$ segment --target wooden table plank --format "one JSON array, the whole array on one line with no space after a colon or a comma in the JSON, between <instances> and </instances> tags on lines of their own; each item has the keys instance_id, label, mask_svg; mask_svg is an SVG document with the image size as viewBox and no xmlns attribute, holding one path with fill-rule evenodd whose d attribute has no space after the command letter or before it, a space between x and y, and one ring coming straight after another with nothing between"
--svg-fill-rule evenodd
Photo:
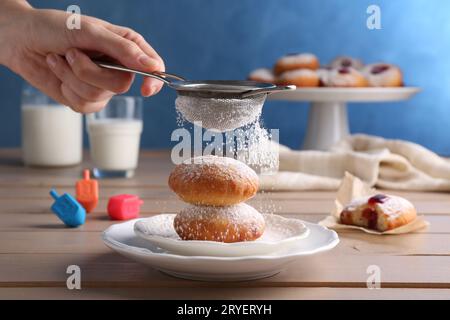
<instances>
[{"instance_id":1,"label":"wooden table plank","mask_svg":"<svg viewBox=\"0 0 450 320\"><path fill-rule=\"evenodd\" d=\"M27 213L5 212L1 214L0 231L27 231L31 232L40 231L61 231L61 229L65 229L61 221L54 214L49 212L43 213ZM95 212L87 215L87 221L85 225L75 229L71 229L72 232L90 232L95 231L99 232L104 230L111 225L120 222L116 221L111 221L105 212ZM450 216L440 215L426 215L426 220L431 223L430 227L415 231L415 233L450 233ZM300 219L309 222L316 223L325 218L327 214L294 214L276 213L286 217ZM142 213L139 217L144 218L154 216L155 214ZM339 230L340 233L353 232L359 232L361 231L346 229L348 230Z\"/></svg>"},{"instance_id":2,"label":"wooden table plank","mask_svg":"<svg viewBox=\"0 0 450 320\"><path fill-rule=\"evenodd\" d=\"M341 242L333 251L334 256L348 255L369 254L392 255L450 255L450 234L418 234L391 235L381 236L369 235L359 232L347 232L341 234L340 238ZM0 241L0 254L11 253L63 253L67 252L76 253L83 253L87 250L92 253L102 254L109 250L103 243L100 238L100 233L96 232L78 232L71 229L65 228L60 230L50 231L21 232L9 231L2 231Z\"/></svg>"},{"instance_id":3,"label":"wooden table plank","mask_svg":"<svg viewBox=\"0 0 450 320\"><path fill-rule=\"evenodd\" d=\"M162 289L122 288L83 288L79 290L70 290L63 288L29 288L0 288L0 299L35 299L39 300L68 299L100 300L105 299L111 300L134 299L155 299L162 300L166 299L189 300L234 300L239 299L264 301L269 299L282 300L335 300L348 299L375 300L379 299L394 300L403 299L446 300L450 299L450 290L446 289L393 289L387 288L376 290L372 290L360 288L273 288L241 288L237 290L233 288L168 288ZM180 300L180 307L186 302Z\"/></svg>"},{"instance_id":4,"label":"wooden table plank","mask_svg":"<svg viewBox=\"0 0 450 320\"><path fill-rule=\"evenodd\" d=\"M246 202L260 211L266 213L312 214L317 214L321 215L329 213L332 208L332 201L296 200L287 200L267 199L262 196L258 196ZM39 199L33 199L27 198L23 199L13 198L1 199L2 211L10 213L46 213L50 211L50 207L53 202L49 195L43 194L43 198ZM187 205L181 201L174 195L170 195L165 198L157 199L144 199L144 203L141 209L143 213L153 214L167 212L178 212ZM423 200L419 200L414 202L419 214L445 215L450 216L450 203ZM106 213L107 199L100 199L98 206L97 212L102 213ZM49 193L46 189L44 193Z\"/></svg>"},{"instance_id":5,"label":"wooden table plank","mask_svg":"<svg viewBox=\"0 0 450 320\"><path fill-rule=\"evenodd\" d=\"M18 153L15 155L5 155L5 150L0 150L0 187L20 186L37 187L72 187L75 181L81 177L82 170L86 168L92 168L88 157L84 157L88 159L80 165L70 167L56 168L45 168L23 167ZM140 162L134 178L130 179L106 179L101 182L105 186L109 186L122 187L127 186L152 187L159 187L167 185L168 174L173 166L168 151L158 152L143 152L140 157Z\"/></svg>"},{"instance_id":6,"label":"wooden table plank","mask_svg":"<svg viewBox=\"0 0 450 320\"><path fill-rule=\"evenodd\" d=\"M198 282L173 278L109 251L104 253L40 254L12 254L8 255L0 254L0 263L2 270L0 277L0 287L18 287L33 286L45 287L64 286L67 278L66 270L69 265L77 265L81 268L82 280L82 285L86 287L143 287L147 288L168 287L244 287L343 287L365 288L368 275L366 271L369 265L376 265L380 267L382 287L387 288L450 288L450 256L390 256L364 255L349 255L339 256L338 260L334 254L324 254L299 260L289 265L287 269L276 276L255 281L229 282ZM407 269L398 266L409 266Z\"/></svg>"},{"instance_id":7,"label":"wooden table plank","mask_svg":"<svg viewBox=\"0 0 450 320\"><path fill-rule=\"evenodd\" d=\"M178 212L184 205L167 187L167 178L172 166L168 152L143 152L136 178L101 180L101 200L97 212L89 215L86 225L77 229L65 229L48 208L52 201L48 195L49 187L57 187L60 192L74 192L74 183L81 175L82 168L90 167L89 159L79 166L58 169L26 168L21 166L18 150L0 150L0 269L0 298L24 297L51 298L131 298L231 298L262 299L266 298L303 299L317 298L321 299L352 298L370 299L421 298L450 298L450 193L382 191L409 198L432 224L430 228L413 234L379 237L355 231L340 231L341 244L330 252L294 262L283 272L271 278L248 282L226 283L197 282L173 278L117 255L104 245L100 238L100 232L113 223L108 219L105 211L107 200L111 195L122 193L132 193L144 198L143 217L164 212ZM314 222L320 221L331 209L335 192L295 192L265 192L258 195L249 202L259 210L266 212L273 212ZM70 264L78 264L82 269L82 291L71 291L64 289L66 277L65 269ZM382 272L382 290L370 290L366 289L367 267L373 264L378 265Z\"/></svg>"},{"instance_id":8,"label":"wooden table plank","mask_svg":"<svg viewBox=\"0 0 450 320\"><path fill-rule=\"evenodd\" d=\"M118 193L128 193L137 194L145 199L163 199L168 197L176 196L169 188L167 184L150 188L135 186L111 186L103 185L104 180L98 180L100 184L100 199L108 199L109 197ZM262 197L266 199L283 200L296 200L300 201L305 200L311 201L312 200L327 201L332 202L336 196L336 192L322 191L295 191L281 192L267 191L258 193L257 197ZM24 199L44 199L48 198L48 188L41 186L33 186L11 185L7 187L6 186L0 187L0 200L5 198ZM450 193L436 192L402 192L390 190L383 190L382 192L406 197L412 201L425 200L425 204L433 201L438 202L450 202ZM58 191L63 192L74 193L75 189L75 179L71 185L58 188Z\"/></svg>"}]
</instances>

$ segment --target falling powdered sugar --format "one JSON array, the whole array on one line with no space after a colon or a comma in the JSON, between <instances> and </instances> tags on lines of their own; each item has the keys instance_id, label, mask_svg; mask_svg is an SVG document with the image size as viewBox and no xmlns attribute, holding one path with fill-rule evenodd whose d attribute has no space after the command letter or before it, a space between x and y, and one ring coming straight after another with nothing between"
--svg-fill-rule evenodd
<instances>
[{"instance_id":1,"label":"falling powdered sugar","mask_svg":"<svg viewBox=\"0 0 450 320\"><path fill-rule=\"evenodd\" d=\"M185 121L194 122L201 121L200 125L204 128L209 129L214 128L216 133L226 138L220 139L220 146L214 147L214 154L227 157L204 157L209 155L203 149L201 153L197 152L193 154L205 154L201 157L188 159L185 163L196 163L199 159L213 166L219 163L232 167L236 167L236 171L242 173L243 177L253 176L247 170L252 169L260 174L272 174L277 172L279 167L279 147L278 140L280 132L276 129L268 130L262 126L260 119L265 96L257 99L222 99L185 97L181 95L176 99L176 107L178 114L178 125L183 125ZM266 198L266 201L261 201L259 208L263 213L274 213L280 209L271 200ZM193 206L189 211L193 214L205 215L204 209ZM195 166L186 166L186 170L190 170L189 177L195 179L196 173ZM244 168L236 164L241 162L251 167ZM230 207L226 209L235 212L236 208ZM230 157L239 160L230 159Z\"/></svg>"},{"instance_id":2,"label":"falling powdered sugar","mask_svg":"<svg viewBox=\"0 0 450 320\"><path fill-rule=\"evenodd\" d=\"M236 149L237 159L245 163L257 172L261 174L272 174L279 170L279 155L278 130L273 130L269 131L261 126L260 122L256 121L242 130L235 130L236 140Z\"/></svg>"},{"instance_id":3,"label":"falling powdered sugar","mask_svg":"<svg viewBox=\"0 0 450 320\"><path fill-rule=\"evenodd\" d=\"M270 132L261 125L260 120L263 104L265 97L248 99L223 99L188 97L180 95L176 101L176 107L178 115L177 122L179 126L183 126L185 121L192 122L204 128L209 129L204 133L213 133L214 139L214 143L206 143L206 150L195 150L194 154L212 154L233 157L243 162L248 165L257 172L263 174L271 174L278 171L279 163L279 147L278 143L279 133L277 129L270 130ZM217 137L218 134L222 136Z\"/></svg>"}]
</instances>

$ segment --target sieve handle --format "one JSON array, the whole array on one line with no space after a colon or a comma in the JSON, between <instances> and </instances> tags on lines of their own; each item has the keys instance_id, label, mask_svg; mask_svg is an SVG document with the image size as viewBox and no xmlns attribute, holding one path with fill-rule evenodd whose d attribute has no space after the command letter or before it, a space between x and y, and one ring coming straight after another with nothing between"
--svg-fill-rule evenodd
<instances>
[{"instance_id":1,"label":"sieve handle","mask_svg":"<svg viewBox=\"0 0 450 320\"><path fill-rule=\"evenodd\" d=\"M120 65L107 62L99 61L93 61L95 64L103 68L121 71L133 73L138 74L149 77L154 78L163 82L166 84L170 84L173 82L169 80L172 79L180 81L186 81L184 78L176 75L164 72L145 72L125 67L125 66Z\"/></svg>"},{"instance_id":2,"label":"sieve handle","mask_svg":"<svg viewBox=\"0 0 450 320\"><path fill-rule=\"evenodd\" d=\"M297 86L293 85L288 85L286 86L277 86L252 90L247 91L241 94L241 97L244 98L252 97L256 95L264 94L268 94L289 90L295 90Z\"/></svg>"}]
</instances>

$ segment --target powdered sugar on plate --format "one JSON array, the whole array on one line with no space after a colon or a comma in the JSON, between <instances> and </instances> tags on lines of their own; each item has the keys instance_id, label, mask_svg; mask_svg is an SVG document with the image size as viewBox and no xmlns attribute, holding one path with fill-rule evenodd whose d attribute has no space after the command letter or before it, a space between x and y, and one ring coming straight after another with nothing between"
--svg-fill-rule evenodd
<instances>
[{"instance_id":1,"label":"powdered sugar on plate","mask_svg":"<svg viewBox=\"0 0 450 320\"><path fill-rule=\"evenodd\" d=\"M173 223L176 214L163 214L139 220L134 225L135 234L139 237L147 240L160 248L176 254L203 256L226 256L230 257L259 255L263 255L288 249L299 244L297 243L308 237L310 231L301 220L295 219L289 219L278 215L268 214L270 215L262 214L265 220L266 226L264 233L260 238L254 241L227 243L208 241L187 241L181 240L175 231Z\"/></svg>"}]
</instances>

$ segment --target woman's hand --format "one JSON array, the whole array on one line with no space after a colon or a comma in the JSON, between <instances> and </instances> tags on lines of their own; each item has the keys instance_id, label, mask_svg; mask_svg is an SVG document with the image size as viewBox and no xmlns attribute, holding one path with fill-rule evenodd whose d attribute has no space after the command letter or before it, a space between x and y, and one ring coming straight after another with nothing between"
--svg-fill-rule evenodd
<instances>
[{"instance_id":1,"label":"woman's hand","mask_svg":"<svg viewBox=\"0 0 450 320\"><path fill-rule=\"evenodd\" d=\"M67 29L66 24L69 14L62 11L33 9L23 0L1 0L0 9L0 62L19 74L34 86L61 103L69 106L76 111L84 113L95 112L103 108L113 95L128 92L134 78L132 74L101 68L92 62L91 57L107 56L127 67L149 72L164 71L164 62L140 34L128 28L117 26L98 19L81 15L81 29ZM158 93L162 86L160 81L150 78L145 78L141 87L141 95L148 96Z\"/></svg>"}]
</instances>

